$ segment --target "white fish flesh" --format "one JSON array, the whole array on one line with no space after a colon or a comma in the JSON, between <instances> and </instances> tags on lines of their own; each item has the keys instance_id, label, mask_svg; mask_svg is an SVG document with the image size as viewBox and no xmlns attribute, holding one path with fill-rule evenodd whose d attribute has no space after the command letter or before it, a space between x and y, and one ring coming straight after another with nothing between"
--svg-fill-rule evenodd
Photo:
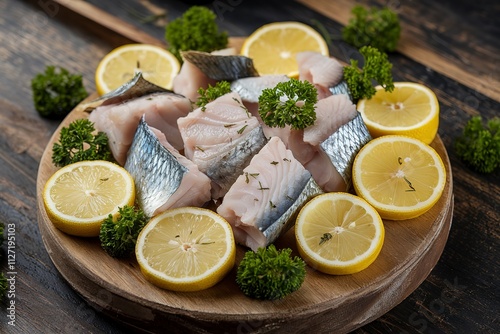
<instances>
[{"instance_id":1,"label":"white fish flesh","mask_svg":"<svg viewBox=\"0 0 500 334\"><path fill-rule=\"evenodd\" d=\"M136 190L136 200L147 216L152 217L170 208L186 206L203 206L210 198L211 181L208 177L198 170L198 167L169 144L164 134L156 129L149 127L145 120L146 116L141 118L139 125L136 132L124 167L132 176L135 182Z\"/></svg>"},{"instance_id":2,"label":"white fish flesh","mask_svg":"<svg viewBox=\"0 0 500 334\"><path fill-rule=\"evenodd\" d=\"M318 91L318 99L321 99L331 95L330 87L333 87L340 83L343 77L343 66L335 58L331 57L325 56L317 52L307 51L303 52L297 53L296 57L299 70L299 80L306 80L315 85Z\"/></svg>"},{"instance_id":3,"label":"white fish flesh","mask_svg":"<svg viewBox=\"0 0 500 334\"><path fill-rule=\"evenodd\" d=\"M255 251L260 247L264 247L272 243L292 226L299 210L309 200L322 192L309 173L294 157L291 151L287 150L282 141L277 137L273 137L252 159L250 164L246 167L227 193L217 211L222 216L231 224L237 242L250 248Z\"/></svg>"},{"instance_id":4,"label":"white fish flesh","mask_svg":"<svg viewBox=\"0 0 500 334\"><path fill-rule=\"evenodd\" d=\"M335 191L345 191L349 188L350 174L350 170L346 170L338 164L333 164L331 159L339 159L335 156L342 154L340 151L347 148L324 146L329 150L325 150L321 143L328 142L343 125L347 124L358 115L355 105L344 95L332 95L317 102L315 110L317 118L314 124L302 130L292 130L288 142L288 146L298 161L300 161L311 174L320 187L326 192ZM338 147L343 144L337 143Z\"/></svg>"},{"instance_id":5,"label":"white fish flesh","mask_svg":"<svg viewBox=\"0 0 500 334\"><path fill-rule=\"evenodd\" d=\"M177 126L177 119L187 115L192 109L192 104L186 97L170 92L163 92L146 95L114 104L103 104L94 109L89 116L89 120L95 123L96 130L104 132L107 134L111 151L116 161L121 165L125 164L126 157L141 117L146 114L148 124L156 128L165 134L168 140L175 148L179 150L183 148L183 142Z\"/></svg>"},{"instance_id":6,"label":"white fish flesh","mask_svg":"<svg viewBox=\"0 0 500 334\"><path fill-rule=\"evenodd\" d=\"M217 82L216 80L210 78L206 75L197 67L193 64L187 61L183 62L183 63L179 72L175 77L173 81L173 91L178 94L185 96L194 103L199 97L198 91L200 88L207 89L209 85L211 86L215 86Z\"/></svg>"},{"instance_id":7,"label":"white fish flesh","mask_svg":"<svg viewBox=\"0 0 500 334\"><path fill-rule=\"evenodd\" d=\"M203 108L197 108L186 116L178 119L178 125L184 144L184 154L191 160L213 181L212 190L213 199L222 198L241 172L248 164L253 156L264 146L267 141L257 118L251 115L243 104L238 94L231 92L209 103Z\"/></svg>"}]
</instances>

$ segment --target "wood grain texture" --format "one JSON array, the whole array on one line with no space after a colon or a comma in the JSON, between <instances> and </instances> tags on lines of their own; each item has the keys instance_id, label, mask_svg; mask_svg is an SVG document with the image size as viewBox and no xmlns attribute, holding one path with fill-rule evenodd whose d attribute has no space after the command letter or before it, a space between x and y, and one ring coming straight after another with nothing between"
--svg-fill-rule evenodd
<instances>
[{"instance_id":1,"label":"wood grain texture","mask_svg":"<svg viewBox=\"0 0 500 334\"><path fill-rule=\"evenodd\" d=\"M496 49L500 42L498 24L495 30L492 22L458 16L449 7L446 15L443 15L443 4L439 2L429 2L421 6L415 6L414 2L397 1L393 2L381 1L360 2L349 0L326 1L322 0L297 0L300 2L346 26L352 16L351 11L356 4L360 3L366 6L388 6L400 15L402 29L397 51L419 63L424 65L493 99L500 101L500 58ZM484 29L491 29L497 36L481 33ZM484 10L489 10L488 6L484 6Z\"/></svg>"},{"instance_id":2,"label":"wood grain texture","mask_svg":"<svg viewBox=\"0 0 500 334\"><path fill-rule=\"evenodd\" d=\"M53 262L72 287L97 308L106 308L108 312L117 315L126 322L143 329L157 331L163 326L173 328L172 332L207 331L214 333L235 332L241 324L252 324L252 332L261 333L276 332L280 333L291 332L296 333L307 330L318 332L334 331L340 333L347 333L379 317L398 304L414 291L428 275L440 257L448 236L453 212L453 191L451 167L443 144L439 137L431 144L441 156L446 168L447 176L445 189L441 198L431 210L417 218L400 222L394 221L385 221L385 241L380 255L371 266L357 274L341 276L325 275L309 267L305 282L297 292L279 301L259 301L244 296L235 283L235 268L224 280L212 288L194 293L177 293L157 288L145 280L135 259L118 260L109 256L103 251L97 238L77 238L64 234L55 228L46 214L41 193L47 180L57 169L51 162L53 143L58 140L60 128L68 125L71 121L88 116L83 107L77 107L62 123L49 142L40 162L37 180L38 216L39 226L45 244ZM289 247L297 254L293 230L275 242L278 248ZM236 265L241 260L246 249L238 245ZM327 319L337 319L334 325Z\"/></svg>"}]
</instances>

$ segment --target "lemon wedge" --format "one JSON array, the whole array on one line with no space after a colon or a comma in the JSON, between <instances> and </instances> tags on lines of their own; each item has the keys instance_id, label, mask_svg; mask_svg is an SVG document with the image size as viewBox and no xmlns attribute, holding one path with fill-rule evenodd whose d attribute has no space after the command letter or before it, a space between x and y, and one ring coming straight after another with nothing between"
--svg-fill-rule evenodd
<instances>
[{"instance_id":1,"label":"lemon wedge","mask_svg":"<svg viewBox=\"0 0 500 334\"><path fill-rule=\"evenodd\" d=\"M102 58L97 67L95 74L95 78L96 88L99 95L105 94L121 86L125 83L131 80L138 71L142 72L145 79L159 86L171 90L174 77L178 74L180 67L179 62L175 56L167 50L158 46L146 44L127 44L114 49Z\"/></svg>"},{"instance_id":2,"label":"lemon wedge","mask_svg":"<svg viewBox=\"0 0 500 334\"><path fill-rule=\"evenodd\" d=\"M283 74L292 77L298 77L298 67L296 59L296 54L303 51L312 51L321 53L322 55L329 56L329 51L328 46L323 37L313 28L303 23L290 21L291 22L276 22L267 24L262 26L253 32L245 41L241 50L241 54L253 59L254 65L260 75L279 74Z\"/></svg>"},{"instance_id":3,"label":"lemon wedge","mask_svg":"<svg viewBox=\"0 0 500 334\"><path fill-rule=\"evenodd\" d=\"M333 192L320 195L311 200L303 207L298 216L295 227L295 233L299 254L311 267L325 273L339 275L356 273L365 269L375 261L383 246L385 231L381 218L375 209L362 199L349 193Z\"/></svg>"},{"instance_id":4,"label":"lemon wedge","mask_svg":"<svg viewBox=\"0 0 500 334\"><path fill-rule=\"evenodd\" d=\"M372 137L375 138L384 135L404 135L419 139L425 143L430 144L437 134L439 123L439 104L436 96L432 90L425 86L417 83L405 82L394 82L395 89L391 92L385 91L383 87L379 86L376 87L377 93L370 99L363 99L358 101L357 108L361 115Z\"/></svg>"},{"instance_id":5,"label":"lemon wedge","mask_svg":"<svg viewBox=\"0 0 500 334\"><path fill-rule=\"evenodd\" d=\"M392 135L379 137L369 142L360 150L353 163L353 183L356 193L377 209L383 219L400 220L414 218L428 211L440 198L444 189L446 181L446 171L443 163L437 152L430 146L417 139L405 136Z\"/></svg>"},{"instance_id":6,"label":"lemon wedge","mask_svg":"<svg viewBox=\"0 0 500 334\"><path fill-rule=\"evenodd\" d=\"M46 183L43 192L44 205L49 218L56 227L67 234L89 237L98 236L101 224L110 214L114 217L118 216L119 208L128 205L133 205L135 198L135 189L134 182L131 176L123 167L108 161L95 160L78 162L65 166L52 175Z\"/></svg>"},{"instance_id":7,"label":"lemon wedge","mask_svg":"<svg viewBox=\"0 0 500 334\"><path fill-rule=\"evenodd\" d=\"M152 218L139 235L136 246L136 255L141 271L147 280L159 287L175 291L197 291L209 288L222 280L233 267L235 262L236 248L231 226L225 219L211 210L195 207L182 207L168 210Z\"/></svg>"}]
</instances>

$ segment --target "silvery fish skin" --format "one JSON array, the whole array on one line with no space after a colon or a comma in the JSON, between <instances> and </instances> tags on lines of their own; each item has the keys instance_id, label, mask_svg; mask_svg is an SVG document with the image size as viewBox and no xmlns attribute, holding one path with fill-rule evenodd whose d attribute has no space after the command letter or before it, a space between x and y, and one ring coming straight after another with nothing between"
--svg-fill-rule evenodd
<instances>
[{"instance_id":1,"label":"silvery fish skin","mask_svg":"<svg viewBox=\"0 0 500 334\"><path fill-rule=\"evenodd\" d=\"M254 77L259 75L253 64L253 60L245 56L237 55L216 55L199 51L185 51L180 53L184 60L190 62L201 70L208 78L220 81L232 81L241 78L250 77Z\"/></svg>"},{"instance_id":2,"label":"silvery fish skin","mask_svg":"<svg viewBox=\"0 0 500 334\"><path fill-rule=\"evenodd\" d=\"M103 105L115 104L146 95L154 93L167 92L174 94L174 92L154 84L144 78L142 72L137 72L132 79L116 89L84 105L84 109L86 112L90 112L98 106Z\"/></svg>"},{"instance_id":3,"label":"silvery fish skin","mask_svg":"<svg viewBox=\"0 0 500 334\"><path fill-rule=\"evenodd\" d=\"M259 97L264 89L274 88L278 83L283 82L289 81L291 79L285 75L263 75L265 76L243 78L236 80L231 83L231 90L238 93L243 101L248 102L254 103L258 103Z\"/></svg>"},{"instance_id":4,"label":"silvery fish skin","mask_svg":"<svg viewBox=\"0 0 500 334\"><path fill-rule=\"evenodd\" d=\"M231 224L236 241L254 250L271 244L294 224L296 216L304 204L313 197L323 192L312 178L310 173L294 158L292 152L286 148L283 142L277 137L272 137L269 141L252 160L228 191L217 211L222 216Z\"/></svg>"},{"instance_id":5,"label":"silvery fish skin","mask_svg":"<svg viewBox=\"0 0 500 334\"><path fill-rule=\"evenodd\" d=\"M278 218L269 225L261 230L266 238L267 242L266 246L270 245L293 226L299 212L306 203L314 197L323 193L321 189L309 174L309 178L303 179L295 186L296 197L290 206L282 205L279 210L284 212Z\"/></svg>"},{"instance_id":6,"label":"silvery fish skin","mask_svg":"<svg viewBox=\"0 0 500 334\"><path fill-rule=\"evenodd\" d=\"M169 208L184 206L201 206L210 199L210 179L198 170L194 164L175 150L166 140L165 136L159 131L148 126L143 116L138 127L124 167L134 179L136 188L136 200L147 216L151 217Z\"/></svg>"},{"instance_id":7,"label":"silvery fish skin","mask_svg":"<svg viewBox=\"0 0 500 334\"><path fill-rule=\"evenodd\" d=\"M332 87L329 87L329 91L333 94L331 95L343 94L347 95L352 102L353 100L352 95L345 80L341 80L338 84Z\"/></svg>"},{"instance_id":8,"label":"silvery fish skin","mask_svg":"<svg viewBox=\"0 0 500 334\"><path fill-rule=\"evenodd\" d=\"M348 190L350 189L352 180L352 166L355 156L364 145L369 142L372 138L364 122L360 113L358 112L356 117L347 123L343 125L334 133L319 145L326 153L334 166L341 175L345 182Z\"/></svg>"}]
</instances>

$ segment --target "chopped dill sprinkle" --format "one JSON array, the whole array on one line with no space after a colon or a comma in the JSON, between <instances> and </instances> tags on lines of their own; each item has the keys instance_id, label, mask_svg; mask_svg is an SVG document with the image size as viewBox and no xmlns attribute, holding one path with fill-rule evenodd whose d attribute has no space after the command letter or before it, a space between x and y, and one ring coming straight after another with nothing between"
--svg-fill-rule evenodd
<instances>
[{"instance_id":1,"label":"chopped dill sprinkle","mask_svg":"<svg viewBox=\"0 0 500 334\"><path fill-rule=\"evenodd\" d=\"M242 134L243 133L245 129L248 125L244 125L242 128L237 131L238 134Z\"/></svg>"},{"instance_id":2,"label":"chopped dill sprinkle","mask_svg":"<svg viewBox=\"0 0 500 334\"><path fill-rule=\"evenodd\" d=\"M260 181L257 182L259 182L259 186L258 190L269 190L269 188L267 187L263 187Z\"/></svg>"},{"instance_id":3,"label":"chopped dill sprinkle","mask_svg":"<svg viewBox=\"0 0 500 334\"><path fill-rule=\"evenodd\" d=\"M202 152L204 152L204 149L199 146L194 147Z\"/></svg>"},{"instance_id":4,"label":"chopped dill sprinkle","mask_svg":"<svg viewBox=\"0 0 500 334\"><path fill-rule=\"evenodd\" d=\"M271 208L274 208L272 209L276 208L276 205L272 203L274 202L270 201L269 201Z\"/></svg>"},{"instance_id":5,"label":"chopped dill sprinkle","mask_svg":"<svg viewBox=\"0 0 500 334\"><path fill-rule=\"evenodd\" d=\"M234 126L237 125L233 123L231 124L225 124L224 126L225 128L229 128Z\"/></svg>"},{"instance_id":6,"label":"chopped dill sprinkle","mask_svg":"<svg viewBox=\"0 0 500 334\"><path fill-rule=\"evenodd\" d=\"M273 161L269 164L276 165L280 162L274 161Z\"/></svg>"},{"instance_id":7,"label":"chopped dill sprinkle","mask_svg":"<svg viewBox=\"0 0 500 334\"><path fill-rule=\"evenodd\" d=\"M290 162L291 162L291 160L287 158L283 158L283 161Z\"/></svg>"}]
</instances>

